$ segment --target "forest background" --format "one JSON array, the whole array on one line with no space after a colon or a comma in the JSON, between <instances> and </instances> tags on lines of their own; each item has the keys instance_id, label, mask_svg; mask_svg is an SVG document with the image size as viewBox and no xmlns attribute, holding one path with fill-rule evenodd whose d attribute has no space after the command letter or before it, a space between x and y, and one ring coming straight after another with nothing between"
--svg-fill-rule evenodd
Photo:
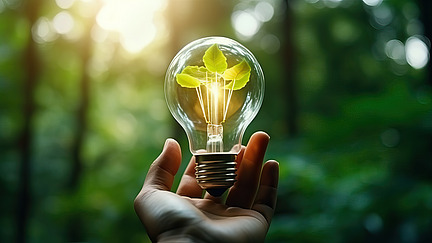
<instances>
[{"instance_id":1,"label":"forest background","mask_svg":"<svg viewBox=\"0 0 432 243\"><path fill-rule=\"evenodd\" d=\"M432 86L430 57L432 16L431 0L273 0L258 1L186 0L110 0L0 0L0 238L2 242L149 242L145 231L134 212L132 203L141 186L150 163L157 157L167 137L174 137L181 143L183 154L182 171L190 157L186 136L169 113L164 99L163 84L165 72L171 59L187 43L204 36L226 36L239 41L251 50L260 62L266 78L266 88L263 107L244 135L244 144L255 130L264 130L270 134L271 140L266 158L277 159L281 167L277 209L266 242L432 242Z\"/></svg>"}]
</instances>

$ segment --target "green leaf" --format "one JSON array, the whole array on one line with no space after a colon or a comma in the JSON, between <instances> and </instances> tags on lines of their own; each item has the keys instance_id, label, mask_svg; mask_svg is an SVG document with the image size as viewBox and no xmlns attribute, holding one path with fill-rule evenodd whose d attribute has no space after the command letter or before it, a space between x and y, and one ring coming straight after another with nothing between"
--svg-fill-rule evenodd
<instances>
[{"instance_id":1,"label":"green leaf","mask_svg":"<svg viewBox=\"0 0 432 243\"><path fill-rule=\"evenodd\" d=\"M178 84L183 87L190 88L194 88L199 87L201 83L200 80L188 74L181 73L176 75L176 79Z\"/></svg>"},{"instance_id":2,"label":"green leaf","mask_svg":"<svg viewBox=\"0 0 432 243\"><path fill-rule=\"evenodd\" d=\"M240 79L238 80L234 80L232 81L228 84L224 86L224 89L227 89L238 90L246 86L246 85L249 80L250 76L250 72L247 73L247 74Z\"/></svg>"},{"instance_id":3,"label":"green leaf","mask_svg":"<svg viewBox=\"0 0 432 243\"><path fill-rule=\"evenodd\" d=\"M227 69L227 65L226 58L222 52L218 47L217 44L213 44L212 46L207 49L203 57L203 60L206 67L209 71L213 72L222 73Z\"/></svg>"},{"instance_id":4,"label":"green leaf","mask_svg":"<svg viewBox=\"0 0 432 243\"><path fill-rule=\"evenodd\" d=\"M202 82L210 81L210 79L214 79L213 75L204 67L192 66L188 66L180 73L185 74L186 74L198 79Z\"/></svg>"},{"instance_id":5,"label":"green leaf","mask_svg":"<svg viewBox=\"0 0 432 243\"><path fill-rule=\"evenodd\" d=\"M241 79L249 74L250 75L251 68L250 67L248 63L244 60L243 61L236 65L226 70L224 74L224 79L227 80L237 80L237 81Z\"/></svg>"}]
</instances>

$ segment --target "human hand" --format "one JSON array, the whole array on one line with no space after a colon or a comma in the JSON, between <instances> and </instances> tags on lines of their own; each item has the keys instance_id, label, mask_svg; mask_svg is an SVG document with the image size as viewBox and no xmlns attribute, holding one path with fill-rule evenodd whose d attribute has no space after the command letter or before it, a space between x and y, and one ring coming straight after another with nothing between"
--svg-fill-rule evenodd
<instances>
[{"instance_id":1,"label":"human hand","mask_svg":"<svg viewBox=\"0 0 432 243\"><path fill-rule=\"evenodd\" d=\"M154 161L149 170L143 186L134 202L135 211L145 227L150 238L154 242L259 242L263 242L270 224L276 204L279 164L275 161L268 161L262 166L264 156L269 139L268 135L263 132L256 132L250 139L247 147L243 147L237 158L237 164L238 168L236 182L230 189L225 202L221 197L216 198L207 193L203 196L203 191L195 181L195 161L193 156L185 171L176 193L170 192L175 175L179 168L181 161L181 152L179 144L174 139L168 139L160 156Z\"/></svg>"}]
</instances>

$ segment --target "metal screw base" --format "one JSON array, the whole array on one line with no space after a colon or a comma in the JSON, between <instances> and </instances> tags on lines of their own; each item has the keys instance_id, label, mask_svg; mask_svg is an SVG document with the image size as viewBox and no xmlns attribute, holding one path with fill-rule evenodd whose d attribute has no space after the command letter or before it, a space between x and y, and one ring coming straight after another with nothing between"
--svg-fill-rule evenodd
<instances>
[{"instance_id":1,"label":"metal screw base","mask_svg":"<svg viewBox=\"0 0 432 243\"><path fill-rule=\"evenodd\" d=\"M196 164L195 171L196 179L201 188L206 190L210 195L217 197L221 196L224 192L234 184L236 175L236 154L201 154L199 155L195 155L196 160Z\"/></svg>"}]
</instances>

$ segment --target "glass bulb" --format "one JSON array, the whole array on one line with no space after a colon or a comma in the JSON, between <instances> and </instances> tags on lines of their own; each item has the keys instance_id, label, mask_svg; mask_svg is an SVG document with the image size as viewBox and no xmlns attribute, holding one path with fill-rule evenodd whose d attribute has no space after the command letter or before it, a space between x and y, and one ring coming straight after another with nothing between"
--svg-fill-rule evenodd
<instances>
[{"instance_id":1,"label":"glass bulb","mask_svg":"<svg viewBox=\"0 0 432 243\"><path fill-rule=\"evenodd\" d=\"M242 45L231 39L223 37L207 37L191 42L179 51L172 61L168 68L165 79L165 95L168 107L173 116L186 132L189 142L190 150L196 159L196 177L199 185L214 196L220 196L225 190L233 185L235 181L236 164L235 159L241 148L242 137L247 127L259 111L264 95L264 75L258 62L251 52Z\"/></svg>"}]
</instances>

